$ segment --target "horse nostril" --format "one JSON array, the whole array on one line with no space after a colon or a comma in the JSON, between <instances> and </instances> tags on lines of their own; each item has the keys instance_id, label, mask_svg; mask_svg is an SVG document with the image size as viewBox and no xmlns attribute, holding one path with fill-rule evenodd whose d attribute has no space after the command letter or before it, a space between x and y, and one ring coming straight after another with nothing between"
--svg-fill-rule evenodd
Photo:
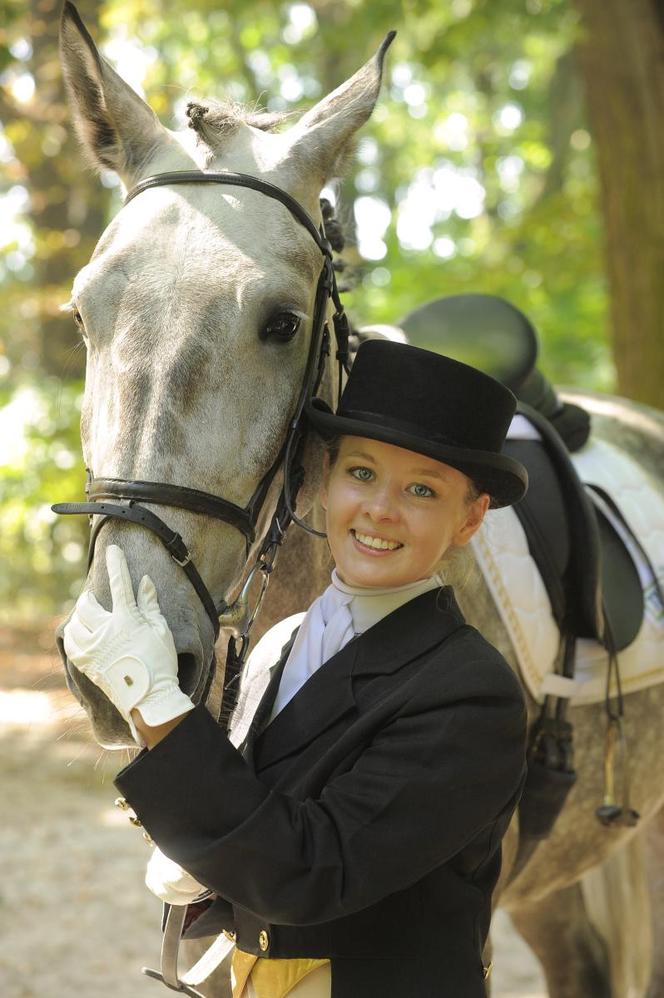
<instances>
[{"instance_id":1,"label":"horse nostril","mask_svg":"<svg viewBox=\"0 0 664 998\"><path fill-rule=\"evenodd\" d=\"M188 695L192 694L196 687L198 678L197 673L196 659L194 655L189 653L183 653L178 655L178 676L179 684L183 692Z\"/></svg>"}]
</instances>

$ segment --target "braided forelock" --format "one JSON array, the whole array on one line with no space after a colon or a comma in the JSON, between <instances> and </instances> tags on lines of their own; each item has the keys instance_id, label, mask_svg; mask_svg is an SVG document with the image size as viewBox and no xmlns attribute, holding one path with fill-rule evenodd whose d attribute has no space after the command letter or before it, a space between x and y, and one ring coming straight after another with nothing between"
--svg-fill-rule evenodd
<instances>
[{"instance_id":1,"label":"braided forelock","mask_svg":"<svg viewBox=\"0 0 664 998\"><path fill-rule=\"evenodd\" d=\"M245 124L263 131L273 131L292 115L287 112L269 112L255 108L251 110L232 100L219 100L211 98L200 101L191 101L187 104L186 113L189 120L189 125L206 144L213 148L219 145L221 140L234 132L240 125Z\"/></svg>"}]
</instances>

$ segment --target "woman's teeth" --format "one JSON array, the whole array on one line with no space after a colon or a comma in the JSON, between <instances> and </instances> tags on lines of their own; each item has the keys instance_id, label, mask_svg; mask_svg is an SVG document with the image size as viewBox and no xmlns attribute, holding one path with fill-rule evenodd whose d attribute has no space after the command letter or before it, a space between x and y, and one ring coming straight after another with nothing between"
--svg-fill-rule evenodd
<instances>
[{"instance_id":1,"label":"woman's teeth","mask_svg":"<svg viewBox=\"0 0 664 998\"><path fill-rule=\"evenodd\" d=\"M357 531L352 531L353 534L358 541L366 546L383 550L394 550L403 546L401 543L367 535L365 535Z\"/></svg>"}]
</instances>

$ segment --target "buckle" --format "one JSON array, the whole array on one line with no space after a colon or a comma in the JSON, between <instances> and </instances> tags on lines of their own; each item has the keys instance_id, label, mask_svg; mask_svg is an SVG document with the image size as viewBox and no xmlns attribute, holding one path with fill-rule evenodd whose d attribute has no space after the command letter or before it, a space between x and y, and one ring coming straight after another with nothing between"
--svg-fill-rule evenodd
<instances>
[{"instance_id":1,"label":"buckle","mask_svg":"<svg viewBox=\"0 0 664 998\"><path fill-rule=\"evenodd\" d=\"M171 557L179 566L184 567L191 562L191 556L187 549L186 557L182 561L177 557L175 553L171 552Z\"/></svg>"},{"instance_id":2,"label":"buckle","mask_svg":"<svg viewBox=\"0 0 664 998\"><path fill-rule=\"evenodd\" d=\"M179 566L184 567L192 561L191 556L189 551L181 536L175 531L169 541L164 541L171 557Z\"/></svg>"}]
</instances>

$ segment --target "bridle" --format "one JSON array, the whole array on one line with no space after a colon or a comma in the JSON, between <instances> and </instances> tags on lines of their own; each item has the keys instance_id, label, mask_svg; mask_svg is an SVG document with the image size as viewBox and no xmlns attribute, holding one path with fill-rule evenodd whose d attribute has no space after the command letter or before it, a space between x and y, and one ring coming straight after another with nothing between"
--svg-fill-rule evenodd
<instances>
[{"instance_id":1,"label":"bridle","mask_svg":"<svg viewBox=\"0 0 664 998\"><path fill-rule=\"evenodd\" d=\"M277 456L244 508L213 494L172 484L132 480L98 478L87 468L86 502L54 504L51 509L58 514L88 514L91 526L88 560L88 573L92 564L97 537L104 524L115 519L136 524L153 532L162 542L172 559L183 569L199 597L212 624L215 643L221 626L232 629L221 709L236 681L247 651L249 632L264 596L278 550L291 520L312 533L319 534L295 515L294 502L303 480L302 455L306 431L304 405L319 389L330 346L330 333L327 321L327 308L330 298L334 307L333 317L340 392L343 371L348 372L348 348L349 326L338 292L331 248L323 227L319 229L304 208L289 194L273 184L246 174L179 171L153 175L140 182L125 196L124 205L144 191L155 187L179 184L213 183L252 189L283 204L312 237L323 254L323 264L317 284L310 344L302 385L285 440ZM283 464L283 484L277 505L253 566L248 573L238 598L230 605L223 600L216 602L194 564L185 541L157 515L139 503L172 506L213 517L238 529L245 537L247 557L256 537L257 523L271 484ZM215 661L213 655L209 668L202 676L192 698L206 699L214 675ZM253 609L249 610L249 592L254 578L259 571L264 578Z\"/></svg>"}]
</instances>

